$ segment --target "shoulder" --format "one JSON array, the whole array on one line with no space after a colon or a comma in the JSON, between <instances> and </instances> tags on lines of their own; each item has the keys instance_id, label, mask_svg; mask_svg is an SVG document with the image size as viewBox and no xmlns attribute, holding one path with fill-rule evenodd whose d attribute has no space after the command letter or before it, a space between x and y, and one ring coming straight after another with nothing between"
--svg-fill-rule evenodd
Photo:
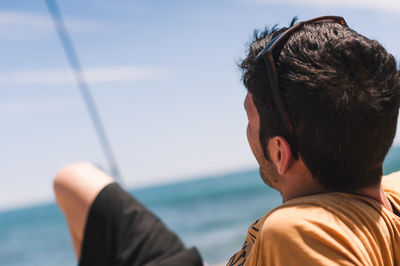
<instances>
[{"instance_id":1,"label":"shoulder","mask_svg":"<svg viewBox=\"0 0 400 266\"><path fill-rule=\"evenodd\" d=\"M324 197L321 202L315 204L307 203L300 203L285 205L285 204L268 213L261 230L259 247L260 261L266 262L266 265L295 265L299 263L303 265L330 265L334 262L341 262L340 265L350 265L354 262L349 258L351 255L351 249L346 239L351 235L351 231L335 213L323 206Z\"/></svg>"},{"instance_id":2,"label":"shoulder","mask_svg":"<svg viewBox=\"0 0 400 266\"><path fill-rule=\"evenodd\" d=\"M333 192L298 198L287 202L267 214L262 229L263 235L271 235L278 236L282 234L287 235L289 231L293 235L307 235L312 234L314 238L342 237L342 235L355 234L353 231L354 226L365 227L365 222L368 221L375 224L380 215L376 210L376 204L369 199L361 196L345 193Z\"/></svg>"},{"instance_id":3,"label":"shoulder","mask_svg":"<svg viewBox=\"0 0 400 266\"><path fill-rule=\"evenodd\" d=\"M274 210L268 214L262 228L262 234L271 237L279 237L284 234L286 239L287 235L291 236L299 234L312 229L320 229L322 225L331 224L334 222L339 222L336 216L329 210L324 207L308 203L299 204L286 206L284 205Z\"/></svg>"},{"instance_id":4,"label":"shoulder","mask_svg":"<svg viewBox=\"0 0 400 266\"><path fill-rule=\"evenodd\" d=\"M400 171L396 171L398 172L391 173L390 175L384 176L382 180L382 184L386 192L387 191L394 191L400 193Z\"/></svg>"},{"instance_id":5,"label":"shoulder","mask_svg":"<svg viewBox=\"0 0 400 266\"><path fill-rule=\"evenodd\" d=\"M311 248L309 247L316 248L325 243L330 239L335 238L342 238L345 234L342 222L336 215L326 208L309 204L297 204L299 205L287 206L283 206L271 212L266 218L261 230L262 245L268 246L273 244L275 249L279 246L289 247L294 250L305 250Z\"/></svg>"}]
</instances>

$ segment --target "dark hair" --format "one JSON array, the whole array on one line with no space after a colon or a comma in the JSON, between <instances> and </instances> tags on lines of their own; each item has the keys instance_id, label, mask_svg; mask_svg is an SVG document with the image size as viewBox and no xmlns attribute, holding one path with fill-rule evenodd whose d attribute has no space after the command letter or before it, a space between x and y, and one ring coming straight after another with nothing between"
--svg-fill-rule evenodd
<instances>
[{"instance_id":1,"label":"dark hair","mask_svg":"<svg viewBox=\"0 0 400 266\"><path fill-rule=\"evenodd\" d=\"M352 192L361 188L379 183L382 175L382 163L395 137L399 104L400 88L400 76L395 59L377 41L368 39L349 28L333 23L318 23L305 25L292 35L284 46L276 64L279 78L281 92L293 125L297 151L312 174L324 187L332 191ZM262 60L256 61L257 56L270 40L286 29L274 27L261 32L256 29L245 59L239 64L243 72L242 78L244 85L253 96L253 100L260 117L260 141L265 157L269 159L266 147L270 138L278 135L286 138L292 146L293 144L277 111L267 80L267 73ZM289 26L295 25L295 17Z\"/></svg>"}]
</instances>

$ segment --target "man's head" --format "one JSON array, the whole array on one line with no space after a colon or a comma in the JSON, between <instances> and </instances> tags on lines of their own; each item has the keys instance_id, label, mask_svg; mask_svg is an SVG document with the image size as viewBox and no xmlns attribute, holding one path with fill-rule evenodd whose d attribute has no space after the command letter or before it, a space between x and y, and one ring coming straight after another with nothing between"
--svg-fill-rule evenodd
<instances>
[{"instance_id":1,"label":"man's head","mask_svg":"<svg viewBox=\"0 0 400 266\"><path fill-rule=\"evenodd\" d=\"M327 190L352 192L358 189L379 183L382 173L382 163L392 143L396 129L400 91L400 77L394 58L378 42L365 38L354 31L337 23L318 23L304 25L287 40L276 62L280 92L294 128L293 138L287 130L278 111L268 81L265 65L262 60L256 60L257 56L272 39L288 28L267 30L255 33L246 58L242 61L243 81L257 110L259 118L259 144L264 157L269 161L268 145L271 138L277 136L288 142L292 153L298 154L315 179Z\"/></svg>"}]
</instances>

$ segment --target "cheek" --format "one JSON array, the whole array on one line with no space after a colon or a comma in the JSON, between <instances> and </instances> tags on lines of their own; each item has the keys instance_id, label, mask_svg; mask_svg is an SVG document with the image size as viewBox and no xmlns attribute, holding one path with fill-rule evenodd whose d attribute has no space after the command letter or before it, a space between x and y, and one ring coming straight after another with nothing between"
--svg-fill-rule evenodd
<instances>
[{"instance_id":1,"label":"cheek","mask_svg":"<svg viewBox=\"0 0 400 266\"><path fill-rule=\"evenodd\" d=\"M251 149L259 164L262 162L260 161L263 157L258 135L258 132L256 131L249 125L247 128L247 136L249 145Z\"/></svg>"},{"instance_id":2,"label":"cheek","mask_svg":"<svg viewBox=\"0 0 400 266\"><path fill-rule=\"evenodd\" d=\"M248 125L246 129L246 133L249 144L250 142L250 126Z\"/></svg>"},{"instance_id":3,"label":"cheek","mask_svg":"<svg viewBox=\"0 0 400 266\"><path fill-rule=\"evenodd\" d=\"M247 137L250 144L254 146L259 146L259 127L257 127L254 122L255 121L249 121L247 128Z\"/></svg>"},{"instance_id":4,"label":"cheek","mask_svg":"<svg viewBox=\"0 0 400 266\"><path fill-rule=\"evenodd\" d=\"M251 127L250 124L248 124L247 129L247 136L248 142L253 151L254 152L255 140L256 137L254 131Z\"/></svg>"}]
</instances>

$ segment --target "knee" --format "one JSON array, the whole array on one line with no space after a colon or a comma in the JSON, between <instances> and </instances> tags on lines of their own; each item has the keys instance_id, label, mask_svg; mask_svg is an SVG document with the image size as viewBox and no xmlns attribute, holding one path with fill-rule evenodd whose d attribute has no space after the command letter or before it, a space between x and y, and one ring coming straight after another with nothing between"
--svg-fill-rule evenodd
<instances>
[{"instance_id":1,"label":"knee","mask_svg":"<svg viewBox=\"0 0 400 266\"><path fill-rule=\"evenodd\" d=\"M83 164L81 163L76 163L68 165L62 167L56 172L53 184L53 187L56 194L61 193L63 189L64 189L68 186L69 180L70 182L72 172L74 172L79 165Z\"/></svg>"},{"instance_id":2,"label":"knee","mask_svg":"<svg viewBox=\"0 0 400 266\"><path fill-rule=\"evenodd\" d=\"M64 201L70 197L74 195L77 191L82 181L81 179L85 177L85 176L78 173L82 171L82 168L89 168L94 167L90 163L86 162L78 162L61 167L56 173L54 178L53 187L57 203L63 210Z\"/></svg>"},{"instance_id":3,"label":"knee","mask_svg":"<svg viewBox=\"0 0 400 266\"><path fill-rule=\"evenodd\" d=\"M73 207L77 207L78 204L83 204L85 205L90 204L99 191L106 185L114 181L109 175L108 175L90 163L86 162L80 162L61 167L56 173L53 186L57 203L62 210L65 211Z\"/></svg>"}]
</instances>

